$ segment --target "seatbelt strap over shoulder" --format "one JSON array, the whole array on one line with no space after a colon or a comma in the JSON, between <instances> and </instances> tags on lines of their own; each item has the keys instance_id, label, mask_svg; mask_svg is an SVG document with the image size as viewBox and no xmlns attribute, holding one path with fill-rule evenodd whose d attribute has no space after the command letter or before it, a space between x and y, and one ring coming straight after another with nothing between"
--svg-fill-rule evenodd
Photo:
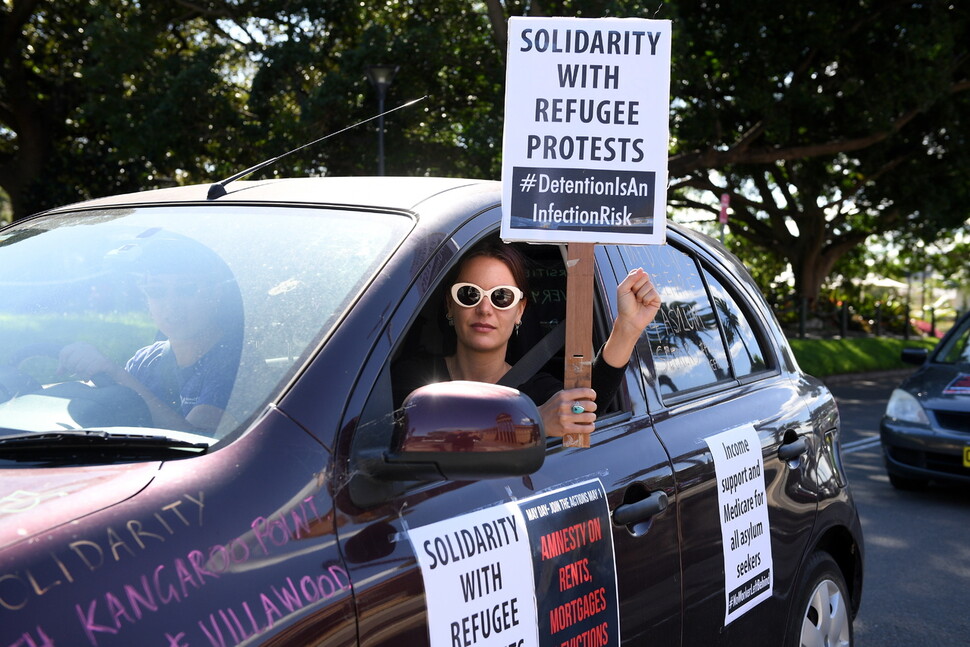
<instances>
[{"instance_id":1,"label":"seatbelt strap over shoulder","mask_svg":"<svg viewBox=\"0 0 970 647\"><path fill-rule=\"evenodd\" d=\"M540 368L546 364L565 343L566 323L564 319L518 360L512 368L497 382L501 385L516 388L537 373Z\"/></svg>"}]
</instances>

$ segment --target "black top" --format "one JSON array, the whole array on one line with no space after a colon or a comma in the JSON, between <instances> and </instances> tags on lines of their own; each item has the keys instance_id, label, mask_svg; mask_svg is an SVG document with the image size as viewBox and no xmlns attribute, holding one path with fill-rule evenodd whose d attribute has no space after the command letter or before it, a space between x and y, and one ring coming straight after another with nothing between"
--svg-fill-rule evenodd
<instances>
[{"instance_id":1,"label":"black top","mask_svg":"<svg viewBox=\"0 0 970 647\"><path fill-rule=\"evenodd\" d=\"M392 370L392 378L395 407L400 407L407 395L416 388L429 384L451 380L444 356L425 355L417 357L407 358L396 363ZM597 401L602 408L612 400L622 381L625 369L613 367L603 360L600 352L595 357L592 368L591 385L597 395ZM530 397L537 406L541 406L559 391L563 389L563 381L549 373L541 371L515 388Z\"/></svg>"}]
</instances>

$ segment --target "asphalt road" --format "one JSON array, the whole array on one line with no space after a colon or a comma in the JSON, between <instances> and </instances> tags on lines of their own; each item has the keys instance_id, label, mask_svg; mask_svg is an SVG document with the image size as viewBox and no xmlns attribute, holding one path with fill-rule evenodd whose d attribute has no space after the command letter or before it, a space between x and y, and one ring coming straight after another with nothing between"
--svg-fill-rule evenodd
<instances>
[{"instance_id":1,"label":"asphalt road","mask_svg":"<svg viewBox=\"0 0 970 647\"><path fill-rule=\"evenodd\" d=\"M864 588L862 606L854 625L856 647L885 647L898 645L944 647L964 647L970 644L970 487L933 484L923 492L900 492L891 486L884 471L878 437L879 422L891 391L902 379L899 373L860 377L830 382L829 386L839 402L843 432L843 454L850 483L862 520L866 551Z\"/></svg>"}]
</instances>

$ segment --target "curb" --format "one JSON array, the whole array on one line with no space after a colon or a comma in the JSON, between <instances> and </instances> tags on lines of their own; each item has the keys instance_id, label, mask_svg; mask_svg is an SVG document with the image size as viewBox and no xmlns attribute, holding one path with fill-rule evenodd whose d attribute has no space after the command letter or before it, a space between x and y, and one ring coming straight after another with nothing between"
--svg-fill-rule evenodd
<instances>
[{"instance_id":1,"label":"curb","mask_svg":"<svg viewBox=\"0 0 970 647\"><path fill-rule=\"evenodd\" d=\"M915 372L916 368L902 368L898 369L853 373L835 374L820 378L826 385L835 385L855 382L860 380L886 378L895 377L901 379Z\"/></svg>"}]
</instances>

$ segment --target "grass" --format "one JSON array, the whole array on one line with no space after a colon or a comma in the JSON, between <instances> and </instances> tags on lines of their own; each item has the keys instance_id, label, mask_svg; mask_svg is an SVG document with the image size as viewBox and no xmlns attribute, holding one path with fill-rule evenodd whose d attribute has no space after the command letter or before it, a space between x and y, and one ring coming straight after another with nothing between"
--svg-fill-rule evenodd
<instances>
[{"instance_id":1,"label":"grass","mask_svg":"<svg viewBox=\"0 0 970 647\"><path fill-rule=\"evenodd\" d=\"M824 377L837 374L889 370L914 367L902 362L900 358L901 350L907 347L933 348L938 340L934 338L912 338L908 340L880 337L861 337L841 339L789 339L790 344L802 370L816 377Z\"/></svg>"},{"instance_id":2,"label":"grass","mask_svg":"<svg viewBox=\"0 0 970 647\"><path fill-rule=\"evenodd\" d=\"M21 351L41 342L58 347L77 341L91 343L116 364L123 365L135 350L152 342L156 329L146 313L115 314L111 315L33 315L29 316L5 314L0 313L0 365L6 364ZM20 368L43 383L54 381L63 377L56 374L57 358L39 356L17 357Z\"/></svg>"}]
</instances>

